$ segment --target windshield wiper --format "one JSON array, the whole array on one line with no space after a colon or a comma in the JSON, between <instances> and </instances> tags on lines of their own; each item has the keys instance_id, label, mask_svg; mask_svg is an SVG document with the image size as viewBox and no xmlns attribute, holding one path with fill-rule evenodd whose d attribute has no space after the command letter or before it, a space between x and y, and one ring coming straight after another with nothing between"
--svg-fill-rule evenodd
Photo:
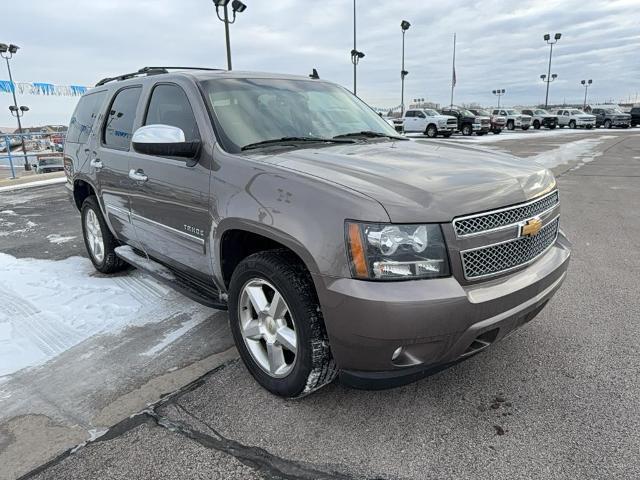
<instances>
[{"instance_id":1,"label":"windshield wiper","mask_svg":"<svg viewBox=\"0 0 640 480\"><path fill-rule=\"evenodd\" d=\"M335 139L351 137L362 137L379 138L383 138L400 139L404 140L404 137L393 135L385 134L381 132L372 131L364 130L366 131L353 132L337 135L332 138Z\"/></svg>"},{"instance_id":2,"label":"windshield wiper","mask_svg":"<svg viewBox=\"0 0 640 480\"><path fill-rule=\"evenodd\" d=\"M293 136L289 137L284 137L276 139L270 139L245 145L241 149L242 151L259 148L265 146L283 144L292 144L305 142L326 143L353 143L353 141L347 140L338 140L334 138L306 137L298 137Z\"/></svg>"}]
</instances>

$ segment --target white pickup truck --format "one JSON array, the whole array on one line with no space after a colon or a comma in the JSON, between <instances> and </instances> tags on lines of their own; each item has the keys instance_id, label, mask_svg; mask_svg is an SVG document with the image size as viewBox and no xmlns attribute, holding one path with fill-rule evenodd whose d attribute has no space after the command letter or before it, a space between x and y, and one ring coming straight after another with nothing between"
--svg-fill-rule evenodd
<instances>
[{"instance_id":1,"label":"white pickup truck","mask_svg":"<svg viewBox=\"0 0 640 480\"><path fill-rule=\"evenodd\" d=\"M455 131L457 127L457 118L446 115L442 115L435 110L431 109L410 109L405 112L404 119L404 131L408 133L411 132L418 132L423 133L430 138L435 138L438 134L446 138L451 136Z\"/></svg>"},{"instance_id":2,"label":"white pickup truck","mask_svg":"<svg viewBox=\"0 0 640 480\"><path fill-rule=\"evenodd\" d=\"M581 110L573 108L568 109L563 109L557 110L555 114L558 118L558 124L560 128L567 126L574 129L583 127L589 129L596 127L596 117L593 115L587 114Z\"/></svg>"},{"instance_id":3,"label":"white pickup truck","mask_svg":"<svg viewBox=\"0 0 640 480\"><path fill-rule=\"evenodd\" d=\"M529 129L531 125L531 116L523 114L515 109L494 109L492 113L495 115L499 115L505 117L507 121L506 125L508 130L513 130L517 128L520 128L525 131Z\"/></svg>"}]
</instances>

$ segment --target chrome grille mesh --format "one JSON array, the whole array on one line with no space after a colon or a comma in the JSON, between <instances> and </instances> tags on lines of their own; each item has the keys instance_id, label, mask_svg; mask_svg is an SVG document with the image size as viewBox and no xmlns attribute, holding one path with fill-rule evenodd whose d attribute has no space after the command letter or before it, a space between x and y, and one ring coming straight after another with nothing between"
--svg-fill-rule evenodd
<instances>
[{"instance_id":1,"label":"chrome grille mesh","mask_svg":"<svg viewBox=\"0 0 640 480\"><path fill-rule=\"evenodd\" d=\"M531 218L542 213L558 204L559 200L558 191L554 192L536 201L523 205L484 214L454 220L453 224L457 235L462 236L479 233L501 227L518 223Z\"/></svg>"},{"instance_id":2,"label":"chrome grille mesh","mask_svg":"<svg viewBox=\"0 0 640 480\"><path fill-rule=\"evenodd\" d=\"M553 244L558 234L559 218L556 218L542 228L537 235L530 237L521 237L515 240L483 248L461 252L462 261L465 278L472 279L507 271L530 262L540 255Z\"/></svg>"}]
</instances>

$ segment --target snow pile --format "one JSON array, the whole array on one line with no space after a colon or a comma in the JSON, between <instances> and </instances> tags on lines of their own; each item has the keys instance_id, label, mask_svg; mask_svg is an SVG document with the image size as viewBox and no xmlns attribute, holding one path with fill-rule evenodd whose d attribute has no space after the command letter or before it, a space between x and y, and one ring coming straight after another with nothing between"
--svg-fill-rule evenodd
<instances>
[{"instance_id":1,"label":"snow pile","mask_svg":"<svg viewBox=\"0 0 640 480\"><path fill-rule=\"evenodd\" d=\"M191 329L209 317L214 311L198 304L177 293L138 271L133 271L127 275L106 277L96 273L88 259L74 257L59 261L28 259L19 259L0 252L0 365L0 377L13 373L23 368L40 364L94 335L116 333L127 327L162 321L180 314L186 314L187 319L179 329L165 338L159 339L159 344L145 354L152 355L157 353Z\"/></svg>"}]
</instances>

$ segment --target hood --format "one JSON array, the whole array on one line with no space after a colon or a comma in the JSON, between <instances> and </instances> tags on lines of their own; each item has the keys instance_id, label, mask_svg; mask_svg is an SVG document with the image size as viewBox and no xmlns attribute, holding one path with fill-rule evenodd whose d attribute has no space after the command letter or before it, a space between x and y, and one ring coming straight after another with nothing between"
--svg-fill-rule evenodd
<instances>
[{"instance_id":1,"label":"hood","mask_svg":"<svg viewBox=\"0 0 640 480\"><path fill-rule=\"evenodd\" d=\"M290 170L312 175L359 192L377 200L386 210L392 222L448 222L458 216L506 206L525 201L552 189L556 181L550 171L540 165L513 157L464 146L446 146L437 143L408 141L375 142L300 149L263 157L262 160Z\"/></svg>"}]
</instances>

